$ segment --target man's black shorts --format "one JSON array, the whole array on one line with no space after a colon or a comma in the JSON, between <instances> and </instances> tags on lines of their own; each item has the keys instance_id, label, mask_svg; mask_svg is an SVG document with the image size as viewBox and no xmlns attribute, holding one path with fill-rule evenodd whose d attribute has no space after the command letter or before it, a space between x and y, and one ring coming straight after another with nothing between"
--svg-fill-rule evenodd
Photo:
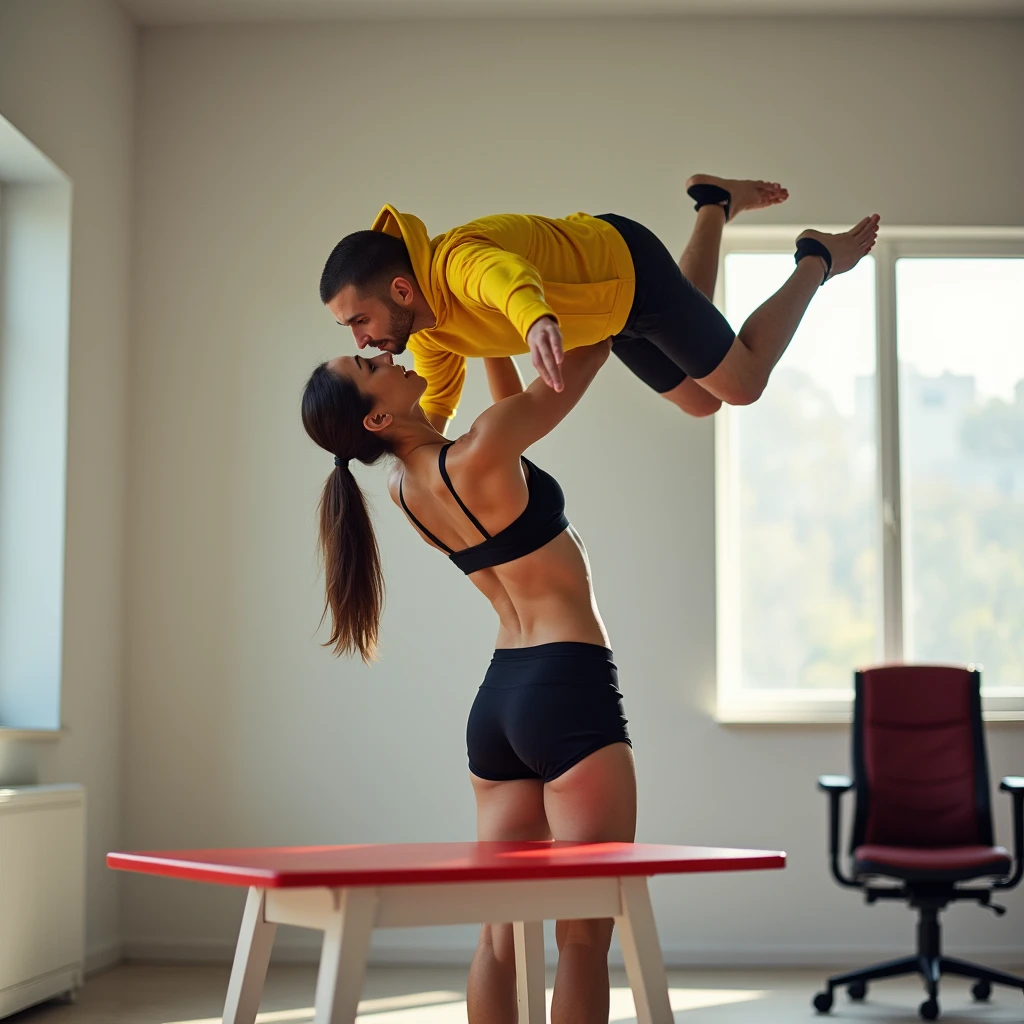
<instances>
[{"instance_id":1,"label":"man's black shorts","mask_svg":"<svg viewBox=\"0 0 1024 1024\"><path fill-rule=\"evenodd\" d=\"M681 272L677 263L656 235L639 223L613 213L598 217L613 226L623 237L631 253L636 280L634 300L624 330L613 338L612 351L639 377L658 393L665 393L676 387L688 376L699 379L708 375L719 365L732 344L735 334L723 315Z\"/></svg>"}]
</instances>

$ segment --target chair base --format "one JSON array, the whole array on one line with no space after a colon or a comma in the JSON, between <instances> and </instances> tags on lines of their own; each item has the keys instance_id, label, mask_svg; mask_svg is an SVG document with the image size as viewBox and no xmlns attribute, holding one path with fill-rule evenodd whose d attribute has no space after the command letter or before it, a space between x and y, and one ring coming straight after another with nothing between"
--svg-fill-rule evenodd
<instances>
[{"instance_id":1,"label":"chair base","mask_svg":"<svg viewBox=\"0 0 1024 1024\"><path fill-rule=\"evenodd\" d=\"M902 958L832 976L827 980L826 989L815 996L814 1007L820 1013L827 1013L833 1006L835 989L847 985L851 990L851 996L856 999L865 998L867 982L917 973L923 978L928 997L919 1009L922 1019L933 1020L939 1016L938 989L942 974L973 979L978 983L971 989L976 1001L987 1001L992 985L999 984L1019 989L1024 994L1024 978L959 959L942 956L919 955Z\"/></svg>"},{"instance_id":2,"label":"chair base","mask_svg":"<svg viewBox=\"0 0 1024 1024\"><path fill-rule=\"evenodd\" d=\"M977 1001L987 1001L994 983L1024 990L1024 979L1010 974L942 955L940 913L952 901L971 897L970 892L958 893L953 885L922 885L909 885L894 896L907 899L910 907L918 911L916 955L885 962L829 977L826 989L815 996L813 1004L818 1013L827 1013L833 1005L835 988L849 985L851 998L858 1000L865 997L869 981L918 973L923 978L928 998L918 1007L922 1019L935 1020L939 1017L938 990L942 974L958 976L976 980L971 992Z\"/></svg>"}]
</instances>

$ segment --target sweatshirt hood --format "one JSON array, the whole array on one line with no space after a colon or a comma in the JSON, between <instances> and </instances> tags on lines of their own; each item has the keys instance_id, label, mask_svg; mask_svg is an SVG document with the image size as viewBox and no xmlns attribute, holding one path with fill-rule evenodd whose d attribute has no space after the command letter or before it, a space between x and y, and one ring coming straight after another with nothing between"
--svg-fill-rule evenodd
<instances>
[{"instance_id":1,"label":"sweatshirt hood","mask_svg":"<svg viewBox=\"0 0 1024 1024\"><path fill-rule=\"evenodd\" d=\"M408 250L417 282L435 317L440 321L445 302L438 292L437 282L433 280L432 267L435 244L431 240L422 221L414 215L400 212L389 203L383 207L372 225L372 230L402 238Z\"/></svg>"}]
</instances>

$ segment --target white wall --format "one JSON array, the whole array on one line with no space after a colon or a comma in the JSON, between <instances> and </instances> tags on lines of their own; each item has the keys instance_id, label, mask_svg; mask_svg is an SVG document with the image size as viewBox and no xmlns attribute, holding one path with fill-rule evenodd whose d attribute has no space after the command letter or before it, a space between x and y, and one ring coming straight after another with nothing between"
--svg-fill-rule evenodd
<instances>
[{"instance_id":1,"label":"white wall","mask_svg":"<svg viewBox=\"0 0 1024 1024\"><path fill-rule=\"evenodd\" d=\"M118 879L104 867L104 855L120 843L123 581L130 217L132 200L135 31L113 0L6 0L0 7L0 111L70 176L75 190L72 227L68 433L67 521L65 561L62 720L68 731L54 743L28 747L0 739L0 763L25 781L84 783L87 791L87 954L93 966L118 954Z\"/></svg>"},{"instance_id":2,"label":"white wall","mask_svg":"<svg viewBox=\"0 0 1024 1024\"><path fill-rule=\"evenodd\" d=\"M314 635L322 596L314 558L314 507L331 461L305 438L298 417L299 391L314 363L351 345L317 302L318 273L331 246L347 231L368 226L384 201L419 214L434 232L473 216L510 209L548 214L613 210L643 220L679 251L693 218L681 184L695 170L780 179L793 191L789 206L762 216L780 223L849 222L876 209L892 224L1024 224L1018 101L1024 93L1024 22L780 21L461 23L154 30L142 34L129 505L126 842L134 848L472 839L475 819L465 765L464 722L496 633L491 611L450 565L420 542L386 499L382 472L358 472L376 501L389 589L379 664L332 660ZM911 942L912 916L892 906L867 910L832 884L825 871L825 800L814 790L817 773L847 769L847 731L837 728L726 728L715 724L713 422L686 421L611 361L576 414L536 454L566 487L570 515L590 545L599 599L613 637L639 767L641 840L786 848L790 867L782 874L657 882L658 925L670 960L715 962L861 959ZM126 878L126 939L129 952L222 956L232 947L241 895L170 882ZM1024 952L1024 902L1017 893L1005 921L971 908L950 913L949 946L1011 960ZM444 955L473 941L467 931L380 935L379 955ZM992 776L1024 770L1020 728L991 729ZM485 399L478 365L456 427L465 427ZM294 956L310 938L298 933L282 940ZM1008 838L1006 808L999 803L999 834Z\"/></svg>"}]
</instances>

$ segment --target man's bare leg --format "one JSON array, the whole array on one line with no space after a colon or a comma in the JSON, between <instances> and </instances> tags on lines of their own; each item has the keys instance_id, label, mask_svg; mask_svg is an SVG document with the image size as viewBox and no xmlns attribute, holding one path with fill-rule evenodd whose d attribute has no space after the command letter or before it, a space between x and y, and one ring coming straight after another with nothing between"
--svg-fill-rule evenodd
<instances>
[{"instance_id":1,"label":"man's bare leg","mask_svg":"<svg viewBox=\"0 0 1024 1024\"><path fill-rule=\"evenodd\" d=\"M678 262L681 271L709 300L713 300L719 266L722 231L727 221L724 205L706 205L699 209L692 234ZM778 183L765 181L726 179L708 175L694 175L685 182L688 190L692 185L708 184L715 185L730 193L729 222L745 210L760 209L783 202L788 198L788 191ZM722 400L688 377L663 396L688 414L697 417L712 415L721 407Z\"/></svg>"},{"instance_id":2,"label":"man's bare leg","mask_svg":"<svg viewBox=\"0 0 1024 1024\"><path fill-rule=\"evenodd\" d=\"M717 412L722 406L722 400L704 388L696 381L689 377L685 377L683 381L667 392L663 392L662 396L671 402L686 414L698 418L710 416Z\"/></svg>"},{"instance_id":3,"label":"man's bare leg","mask_svg":"<svg viewBox=\"0 0 1024 1024\"><path fill-rule=\"evenodd\" d=\"M720 205L706 205L697 210L697 218L691 237L678 262L683 275L709 299L713 300L719 264L722 230L726 224L725 207ZM693 176L686 181L686 189L696 185L714 185L730 193L729 222L733 221L741 212L765 208L784 202L788 197L788 191L776 182L719 178L714 176L701 174Z\"/></svg>"},{"instance_id":4,"label":"man's bare leg","mask_svg":"<svg viewBox=\"0 0 1024 1024\"><path fill-rule=\"evenodd\" d=\"M799 261L789 281L748 317L722 362L712 373L699 379L699 385L721 401L734 405L745 405L756 401L763 391L771 372L793 337L808 306L821 284L828 265L821 256L809 256ZM830 234L810 230L803 232L799 238L811 238L823 244L831 254L832 264L828 279L852 269L875 245L880 217L872 215L865 218L847 232Z\"/></svg>"}]
</instances>

